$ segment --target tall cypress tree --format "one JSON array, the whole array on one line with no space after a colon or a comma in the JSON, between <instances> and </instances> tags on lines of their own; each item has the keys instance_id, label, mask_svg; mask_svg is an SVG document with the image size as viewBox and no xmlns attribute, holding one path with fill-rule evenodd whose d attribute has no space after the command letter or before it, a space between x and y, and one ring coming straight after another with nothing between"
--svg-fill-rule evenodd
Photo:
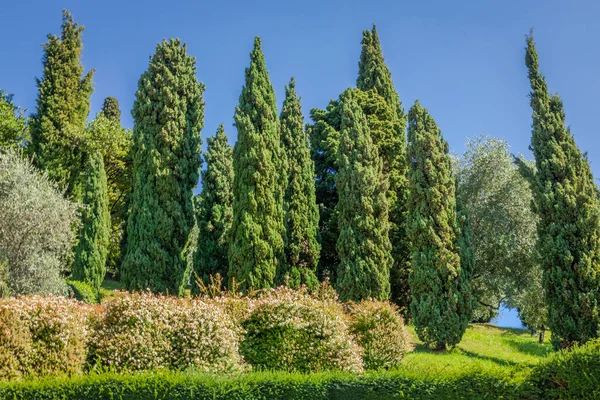
<instances>
[{"instance_id":1,"label":"tall cypress tree","mask_svg":"<svg viewBox=\"0 0 600 400\"><path fill-rule=\"evenodd\" d=\"M383 167L384 173L388 175L390 184L387 196L390 209L390 238L392 245L392 255L394 262L390 272L391 278L391 298L399 305L406 315L409 309L410 299L408 280L410 269L410 254L406 232L406 206L408 190L406 151L406 117L398 94L394 86L390 72L385 62L378 34L374 24L372 30L363 31L362 49L359 65L359 71L357 81L357 87L364 91L372 90L383 98L393 113L384 119L386 124L379 131L386 132L373 138L379 149L380 154L384 161Z\"/></svg>"},{"instance_id":2,"label":"tall cypress tree","mask_svg":"<svg viewBox=\"0 0 600 400\"><path fill-rule=\"evenodd\" d=\"M182 294L189 272L182 253L194 223L193 190L198 183L200 163L200 134L204 117L203 85L196 80L196 60L186 53L186 46L177 39L159 43L150 61L149 68L140 78L132 113L135 121L132 147L134 181L127 227L127 247L120 278L128 289L149 289L155 292L168 292L175 295Z\"/></svg>"},{"instance_id":3,"label":"tall cypress tree","mask_svg":"<svg viewBox=\"0 0 600 400\"><path fill-rule=\"evenodd\" d=\"M339 198L338 209L338 224L340 232L337 242L337 248L340 259L337 276L336 287L342 300L360 300L371 297L383 300L387 299L390 291L389 272L392 263L390 243L388 233L388 208L386 193L388 186L387 178L382 171L382 161L378 154L377 148L373 143L367 121L360 107L354 98L352 90L348 90L342 96L342 118L338 157L339 170L336 176L336 184Z\"/></svg>"},{"instance_id":4,"label":"tall cypress tree","mask_svg":"<svg viewBox=\"0 0 600 400\"><path fill-rule=\"evenodd\" d=\"M228 248L230 237L230 230L233 218L233 182L234 178L233 165L233 149L229 144L222 125L220 125L215 136L208 139L208 147L205 159L207 166L206 170L202 172L202 190L196 212L196 217L198 228L198 236L196 253L193 258L195 278L201 279L207 284L210 280L210 276L219 273L226 283L228 268ZM199 285L192 285L192 293L199 294Z\"/></svg>"},{"instance_id":5,"label":"tall cypress tree","mask_svg":"<svg viewBox=\"0 0 600 400\"><path fill-rule=\"evenodd\" d=\"M285 261L278 270L280 284L286 282L293 286L305 284L309 287L315 287L318 283L316 272L320 250L320 245L318 241L318 223L319 213L316 203L314 177L314 164L310 157L310 151L308 139L304 127L304 123L300 101L296 94L294 78L286 88L286 95L282 108L280 117L281 129L281 141L283 149L286 153L287 167L287 182L284 200L286 237L285 242Z\"/></svg>"},{"instance_id":6,"label":"tall cypress tree","mask_svg":"<svg viewBox=\"0 0 600 400\"><path fill-rule=\"evenodd\" d=\"M115 97L106 97L103 103L102 112L105 117L112 120L120 122L121 112L118 101Z\"/></svg>"},{"instance_id":7,"label":"tall cypress tree","mask_svg":"<svg viewBox=\"0 0 600 400\"><path fill-rule=\"evenodd\" d=\"M242 288L265 288L273 285L277 270L283 260L284 240L283 196L285 177L285 165L284 154L281 149L275 93L271 84L262 51L260 38L255 37L254 48L250 54L250 65L245 72L245 82L234 117L238 133L237 142L234 148L234 193L232 235L229 251L229 276L235 278Z\"/></svg>"},{"instance_id":8,"label":"tall cypress tree","mask_svg":"<svg viewBox=\"0 0 600 400\"><path fill-rule=\"evenodd\" d=\"M85 143L85 125L90 107L90 97L93 90L92 85L93 70L84 75L80 59L83 46L82 41L83 27L76 24L70 13L64 10L61 36L48 35L48 43L44 45L43 68L43 75L41 79L37 79L38 93L36 114L32 115L30 124L31 140L30 150L34 155L37 166L47 171L50 178L60 183L66 190L66 194L76 199L81 198L77 188L82 169L85 163L84 151Z\"/></svg>"},{"instance_id":9,"label":"tall cypress tree","mask_svg":"<svg viewBox=\"0 0 600 400\"><path fill-rule=\"evenodd\" d=\"M447 151L447 144L441 136L440 130L431 116L417 101L410 110L408 116L408 154L410 162L409 176L410 188L408 199L408 232L411 238L412 266L409 281L412 298L411 305L411 313L419 338L429 346L438 349L457 344L461 339L467 326L471 315L468 273L461 268L459 233L457 222L455 196L455 187L450 156Z\"/></svg>"},{"instance_id":10,"label":"tall cypress tree","mask_svg":"<svg viewBox=\"0 0 600 400\"><path fill-rule=\"evenodd\" d=\"M98 290L105 276L110 233L110 217L107 190L107 182L102 155L96 151L88 155L85 170L86 178L82 190L82 197L84 208L82 212L82 225L79 242L75 252L75 259L72 272L73 279L85 282Z\"/></svg>"},{"instance_id":11,"label":"tall cypress tree","mask_svg":"<svg viewBox=\"0 0 600 400\"><path fill-rule=\"evenodd\" d=\"M525 59L531 86L530 103L533 113L531 148L535 157L536 170L529 170L527 176L531 179L534 195L534 208L540 219L538 226L541 261L543 272L543 284L549 311L548 325L552 333L552 341L555 348L568 347L577 342L584 342L599 335L600 320L600 211L596 187L587 159L577 147L569 129L565 126L565 115L560 98L556 95L550 95L545 79L539 71L539 62L532 35L527 38L527 47ZM520 167L525 170L528 166L521 161Z\"/></svg>"}]
</instances>

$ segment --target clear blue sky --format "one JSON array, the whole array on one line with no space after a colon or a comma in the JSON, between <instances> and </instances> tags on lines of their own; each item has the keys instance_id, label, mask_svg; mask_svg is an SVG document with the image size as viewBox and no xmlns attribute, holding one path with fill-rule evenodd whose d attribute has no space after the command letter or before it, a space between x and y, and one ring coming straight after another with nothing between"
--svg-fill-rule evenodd
<instances>
[{"instance_id":1,"label":"clear blue sky","mask_svg":"<svg viewBox=\"0 0 600 400\"><path fill-rule=\"evenodd\" d=\"M600 178L600 151L597 124L600 107L600 45L600 2L592 0L480 1L415 0L411 1L355 1L351 0L291 1L131 1L24 0L4 2L0 14L4 32L0 70L0 87L15 95L17 105L34 110L36 94L35 78L41 75L42 45L48 33L60 33L61 8L69 9L77 22L85 25L83 62L86 69L95 68L95 91L92 98L92 116L98 111L105 96L115 96L121 102L124 126L132 127L131 109L139 76L145 69L157 42L164 38L177 37L188 43L188 52L198 58L198 79L207 84L204 139L214 133L219 123L224 123L231 142L235 141L233 118L255 34L261 36L267 64L280 104L283 98L284 85L295 75L306 116L311 107L323 107L346 88L355 85L362 32L376 22L386 60L406 110L417 99L432 113L454 152L462 153L467 137L482 133L506 139L515 153L528 151L531 121L527 95L529 90L524 63L525 33L534 28L541 65L551 90L559 93L565 105L568 121L581 149L588 152L595 175Z\"/></svg>"}]
</instances>

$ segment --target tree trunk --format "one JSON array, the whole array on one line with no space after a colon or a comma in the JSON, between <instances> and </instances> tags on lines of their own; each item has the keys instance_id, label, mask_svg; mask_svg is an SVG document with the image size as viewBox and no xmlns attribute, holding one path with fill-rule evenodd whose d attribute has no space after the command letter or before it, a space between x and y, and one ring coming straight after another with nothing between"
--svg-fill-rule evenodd
<instances>
[{"instance_id":1,"label":"tree trunk","mask_svg":"<svg viewBox=\"0 0 600 400\"><path fill-rule=\"evenodd\" d=\"M543 328L541 328L539 332L539 343L542 344L543 344L545 336L545 329Z\"/></svg>"}]
</instances>

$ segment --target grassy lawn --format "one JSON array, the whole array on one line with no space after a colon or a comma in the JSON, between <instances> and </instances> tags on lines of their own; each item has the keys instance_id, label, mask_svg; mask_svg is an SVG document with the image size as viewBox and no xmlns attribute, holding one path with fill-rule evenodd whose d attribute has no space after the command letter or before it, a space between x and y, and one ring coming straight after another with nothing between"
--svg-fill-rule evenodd
<instances>
[{"instance_id":1,"label":"grassy lawn","mask_svg":"<svg viewBox=\"0 0 600 400\"><path fill-rule=\"evenodd\" d=\"M425 347L418 339L413 326L408 327L413 335L414 350L406 355L402 362L400 368L420 374L424 374L432 376L449 375L459 375L480 372L488 372L519 380L526 376L530 368L553 352L548 335L544 344L539 344L536 336L531 336L527 330L520 329L500 328L492 325L482 324L471 324L467 330L461 342L452 350L445 352L434 352Z\"/></svg>"}]
</instances>

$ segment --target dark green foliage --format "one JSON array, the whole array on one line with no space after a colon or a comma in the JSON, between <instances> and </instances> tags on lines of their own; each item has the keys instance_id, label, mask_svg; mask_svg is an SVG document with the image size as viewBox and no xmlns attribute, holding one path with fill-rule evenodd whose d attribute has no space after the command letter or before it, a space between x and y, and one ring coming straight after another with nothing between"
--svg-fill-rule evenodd
<instances>
[{"instance_id":1,"label":"dark green foliage","mask_svg":"<svg viewBox=\"0 0 600 400\"><path fill-rule=\"evenodd\" d=\"M201 162L200 153L200 131L203 125L204 111L203 92L205 87L197 81L195 59L186 53L186 46L177 39L158 44L147 71L141 76L132 113L135 121L132 152L134 178L129 217L127 224L127 248L121 272L122 281L128 289L150 290L178 295L182 294L189 273L182 253L194 223L193 190L198 181Z\"/></svg>"},{"instance_id":2,"label":"dark green foliage","mask_svg":"<svg viewBox=\"0 0 600 400\"><path fill-rule=\"evenodd\" d=\"M99 304L99 291L85 282L77 281L73 280L69 280L67 283L73 297L78 300L84 302L88 304Z\"/></svg>"},{"instance_id":3,"label":"dark green foliage","mask_svg":"<svg viewBox=\"0 0 600 400\"><path fill-rule=\"evenodd\" d=\"M488 374L471 374L446 378L425 377L399 371L390 372L377 372L361 375L342 373L331 373L309 374L263 372L244 375L220 376L165 372L129 375L104 374L81 377L0 384L0 399L21 400L37 399L52 400L98 400L102 399L169 400L173 399L184 400L218 399L255 400L284 399L303 400L337 400L438 399L452 400L492 398L513 399L537 399L527 389L510 380Z\"/></svg>"},{"instance_id":4,"label":"dark green foliage","mask_svg":"<svg viewBox=\"0 0 600 400\"><path fill-rule=\"evenodd\" d=\"M412 269L409 280L412 298L411 313L419 338L432 348L443 348L456 345L460 341L470 319L472 305L468 282L470 271L466 271L461 268L461 253L455 203L455 184L447 145L433 119L425 109L416 101L408 115L408 154L410 162L409 178L410 186L408 207L409 213L408 233L411 238L412 262Z\"/></svg>"},{"instance_id":5,"label":"dark green foliage","mask_svg":"<svg viewBox=\"0 0 600 400\"><path fill-rule=\"evenodd\" d=\"M31 140L30 151L34 154L36 165L48 172L49 177L66 188L66 194L79 200L77 185L82 168L85 163L85 158L81 149L86 145L85 124L89 113L93 71L83 75L83 67L80 61L82 47L82 35L84 28L75 23L70 13L65 10L63 14L62 32L60 37L48 34L48 43L44 44L43 75L41 79L37 79L38 93L36 114L32 115L30 124Z\"/></svg>"},{"instance_id":6,"label":"dark green foliage","mask_svg":"<svg viewBox=\"0 0 600 400\"><path fill-rule=\"evenodd\" d=\"M586 345L575 347L569 351L563 350L551 356L548 360L537 365L531 373L528 380L536 389L539 397L545 399L553 399L557 398L566 399L595 399L600 398L600 339L589 341Z\"/></svg>"},{"instance_id":7,"label":"dark green foliage","mask_svg":"<svg viewBox=\"0 0 600 400\"><path fill-rule=\"evenodd\" d=\"M390 183L388 193L390 229L390 240L392 244L392 255L394 262L390 272L391 282L391 296L393 301L400 306L405 316L408 315L410 296L408 284L408 278L410 270L410 254L406 232L406 206L408 190L406 151L406 117L398 94L394 87L390 72L384 60L383 54L376 27L363 32L362 49L360 58L357 82L357 87L364 91L373 91L383 98L389 107L389 111L379 105L378 100L372 95L369 104L370 110L363 109L367 115L378 115L378 118L368 118L374 142L378 146L380 155L384 161L384 173L388 175Z\"/></svg>"},{"instance_id":8,"label":"dark green foliage","mask_svg":"<svg viewBox=\"0 0 600 400\"><path fill-rule=\"evenodd\" d=\"M102 112L106 118L113 120L120 121L121 116L121 112L117 98L111 97L107 97L104 101L102 109Z\"/></svg>"},{"instance_id":9,"label":"dark green foliage","mask_svg":"<svg viewBox=\"0 0 600 400\"><path fill-rule=\"evenodd\" d=\"M88 156L85 171L86 178L82 188L83 209L82 214L82 226L78 243L75 252L75 258L72 273L73 280L84 282L98 290L105 276L111 224L107 192L107 182L102 155L98 153L93 153Z\"/></svg>"},{"instance_id":10,"label":"dark green foliage","mask_svg":"<svg viewBox=\"0 0 600 400\"><path fill-rule=\"evenodd\" d=\"M284 228L283 200L285 165L284 154L281 150L275 93L271 84L262 51L260 38L256 37L249 67L245 71L245 82L234 117L238 135L234 150L234 193L232 235L229 251L229 275L241 284L241 289L254 288L265 288L273 285L277 270L283 260L285 226Z\"/></svg>"},{"instance_id":11,"label":"dark green foliage","mask_svg":"<svg viewBox=\"0 0 600 400\"><path fill-rule=\"evenodd\" d=\"M335 180L339 201L337 206L339 234L336 247L340 258L337 274L336 288L342 300L362 300L370 297L382 300L389 298L390 287L389 273L392 262L391 253L391 245L389 240L388 207L386 196L388 181L382 170L383 163L373 142L367 120L361 108L353 95L354 91L350 90L341 95L342 119L337 161L339 168Z\"/></svg>"},{"instance_id":12,"label":"dark green foliage","mask_svg":"<svg viewBox=\"0 0 600 400\"><path fill-rule=\"evenodd\" d=\"M27 138L26 120L23 110L13 104L12 95L5 94L1 88L0 90L0 150L7 147L20 148L26 144Z\"/></svg>"},{"instance_id":13,"label":"dark green foliage","mask_svg":"<svg viewBox=\"0 0 600 400\"><path fill-rule=\"evenodd\" d=\"M540 219L538 226L543 283L549 311L548 325L552 333L552 341L555 347L569 347L575 342L584 342L598 336L600 317L600 217L597 190L587 159L576 146L573 136L565 124L565 113L559 96L549 94L545 78L540 74L537 54L532 35L527 38L526 64L531 85L530 102L533 113L531 148L536 160L536 171L527 168L526 163L520 162L520 167L531 180L534 196L534 208Z\"/></svg>"},{"instance_id":14,"label":"dark green foliage","mask_svg":"<svg viewBox=\"0 0 600 400\"><path fill-rule=\"evenodd\" d=\"M308 139L304 129L304 123L300 101L295 92L295 82L293 78L286 90L286 97L283 104L280 118L281 128L281 145L286 153L287 167L287 187L284 197L285 223L286 232L285 251L286 260L278 270L279 279L281 283L287 282L293 287L304 283L309 287L317 286L316 268L319 260L320 244L318 238L319 211L316 204L314 176L314 164L310 157L310 151Z\"/></svg>"},{"instance_id":15,"label":"dark green foliage","mask_svg":"<svg viewBox=\"0 0 600 400\"><path fill-rule=\"evenodd\" d=\"M229 144L222 125L220 125L215 136L208 139L208 150L205 157L207 168L202 173L202 189L196 209L196 216L198 227L198 236L196 252L193 257L195 274L192 279L202 279L206 284L210 283L210 275L220 274L224 282L227 282L228 260L228 250L230 230L233 217L233 182L234 178L233 167L233 149ZM192 285L192 293L199 294L199 285Z\"/></svg>"}]
</instances>

